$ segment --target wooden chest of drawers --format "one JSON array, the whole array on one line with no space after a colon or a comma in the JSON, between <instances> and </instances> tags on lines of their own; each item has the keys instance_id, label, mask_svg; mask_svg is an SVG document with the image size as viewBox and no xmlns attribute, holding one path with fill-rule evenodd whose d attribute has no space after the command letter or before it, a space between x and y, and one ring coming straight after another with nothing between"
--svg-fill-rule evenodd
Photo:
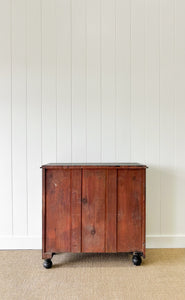
<instances>
[{"instance_id":1,"label":"wooden chest of drawers","mask_svg":"<svg viewBox=\"0 0 185 300\"><path fill-rule=\"evenodd\" d=\"M133 263L140 266L141 260L141 256L145 257L145 186L146 166L139 164L125 164L48 164L42 166L43 200L42 205L42 224L43 228L42 245L42 258L45 259L44 263L44 267L49 268L53 265L51 259L54 254L64 252L101 252L105 253L116 252L129 252L133 253Z\"/></svg>"}]
</instances>

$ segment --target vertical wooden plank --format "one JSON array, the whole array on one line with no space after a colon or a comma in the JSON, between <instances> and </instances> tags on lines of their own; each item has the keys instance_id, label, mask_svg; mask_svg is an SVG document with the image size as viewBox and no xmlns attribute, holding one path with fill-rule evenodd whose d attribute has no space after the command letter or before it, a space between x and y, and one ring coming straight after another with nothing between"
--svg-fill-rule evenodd
<instances>
[{"instance_id":1,"label":"vertical wooden plank","mask_svg":"<svg viewBox=\"0 0 185 300\"><path fill-rule=\"evenodd\" d=\"M57 130L56 125L57 122L56 117L56 109L57 111L56 102L56 64L56 0L43 0L42 3L42 162L45 163L56 161L57 142L56 137L57 136L56 131Z\"/></svg>"},{"instance_id":2,"label":"vertical wooden plank","mask_svg":"<svg viewBox=\"0 0 185 300\"><path fill-rule=\"evenodd\" d=\"M160 157L161 179L161 234L174 234L174 213L176 205L174 179L175 174L174 173L174 9L173 0L162 0L160 3Z\"/></svg>"},{"instance_id":3,"label":"vertical wooden plank","mask_svg":"<svg viewBox=\"0 0 185 300\"><path fill-rule=\"evenodd\" d=\"M81 252L81 169L72 169L71 172L71 248L70 252Z\"/></svg>"},{"instance_id":4,"label":"vertical wooden plank","mask_svg":"<svg viewBox=\"0 0 185 300\"><path fill-rule=\"evenodd\" d=\"M82 198L82 252L105 252L105 176L106 178L105 170L97 169L93 170L83 169Z\"/></svg>"},{"instance_id":5,"label":"vertical wooden plank","mask_svg":"<svg viewBox=\"0 0 185 300\"><path fill-rule=\"evenodd\" d=\"M28 186L28 234L32 236L41 235L41 176L39 168L41 164L41 22L40 18L41 14L41 9L40 2L36 0L28 1L27 8L28 21L27 22L27 154L28 166L27 170Z\"/></svg>"},{"instance_id":6,"label":"vertical wooden plank","mask_svg":"<svg viewBox=\"0 0 185 300\"><path fill-rule=\"evenodd\" d=\"M72 161L78 162L82 161L86 161L86 4L86 0L72 0Z\"/></svg>"},{"instance_id":7,"label":"vertical wooden plank","mask_svg":"<svg viewBox=\"0 0 185 300\"><path fill-rule=\"evenodd\" d=\"M135 170L128 170L118 170L118 209L117 232L117 252L123 252L142 251L143 246L142 243L142 222L143 218L144 192L144 182L143 169Z\"/></svg>"},{"instance_id":8,"label":"vertical wooden plank","mask_svg":"<svg viewBox=\"0 0 185 300\"><path fill-rule=\"evenodd\" d=\"M87 63L86 67L87 75L87 110L86 114L87 126L87 161L90 162L97 161L97 162L101 160L101 113L100 90L100 5L101 1L97 0L87 0Z\"/></svg>"},{"instance_id":9,"label":"vertical wooden plank","mask_svg":"<svg viewBox=\"0 0 185 300\"><path fill-rule=\"evenodd\" d=\"M185 208L185 183L185 166L184 161L185 145L184 132L183 128L185 128L185 86L184 82L185 74L185 20L184 16L185 6L185 1L181 0L175 2L174 14L175 28L175 35L174 64L175 68L174 72L175 104L174 113L175 111L175 122L174 126L175 141L175 190L175 208L173 211L173 226L175 234L180 234L185 235L185 220L184 216Z\"/></svg>"},{"instance_id":10,"label":"vertical wooden plank","mask_svg":"<svg viewBox=\"0 0 185 300\"><path fill-rule=\"evenodd\" d=\"M71 244L70 228L71 224L70 215L71 208L70 203L70 170L55 169L55 170L46 170L46 252L69 252L71 247L70 242Z\"/></svg>"},{"instance_id":11,"label":"vertical wooden plank","mask_svg":"<svg viewBox=\"0 0 185 300\"><path fill-rule=\"evenodd\" d=\"M106 201L106 208L105 206L106 214L106 222L105 227L106 235L106 239L105 243L106 243L105 251L108 252L115 252L117 251L116 246L117 241L116 240L116 231L117 223L116 225L117 219L117 169L107 169L107 183L106 190L107 188Z\"/></svg>"},{"instance_id":12,"label":"vertical wooden plank","mask_svg":"<svg viewBox=\"0 0 185 300\"><path fill-rule=\"evenodd\" d=\"M131 15L131 80L132 84L131 89L131 120L132 124L131 133L131 157L132 161L138 161L144 164L145 160L145 0L132 0Z\"/></svg>"},{"instance_id":13,"label":"vertical wooden plank","mask_svg":"<svg viewBox=\"0 0 185 300\"><path fill-rule=\"evenodd\" d=\"M26 143L27 137L27 107L26 74L26 53L27 49L26 42L26 2L23 0L12 1L12 159L13 193L13 231L14 235L27 235L27 147ZM21 218L20 215L20 208L21 210Z\"/></svg>"},{"instance_id":14,"label":"vertical wooden plank","mask_svg":"<svg viewBox=\"0 0 185 300\"><path fill-rule=\"evenodd\" d=\"M101 13L101 33L102 37L101 42L101 82L102 104L102 161L115 161L116 156L115 147L115 94L116 96L115 89L115 0L102 0Z\"/></svg>"},{"instance_id":15,"label":"vertical wooden plank","mask_svg":"<svg viewBox=\"0 0 185 300\"><path fill-rule=\"evenodd\" d=\"M0 125L1 146L0 149L0 163L1 167L0 178L1 185L0 192L1 205L0 216L0 235L12 235L12 200L11 161L11 1L0 1L0 63Z\"/></svg>"},{"instance_id":16,"label":"vertical wooden plank","mask_svg":"<svg viewBox=\"0 0 185 300\"><path fill-rule=\"evenodd\" d=\"M67 0L57 0L57 49L57 58L56 56L57 64L57 161L62 162L70 162L71 160L71 103L71 1Z\"/></svg>"},{"instance_id":17,"label":"vertical wooden plank","mask_svg":"<svg viewBox=\"0 0 185 300\"><path fill-rule=\"evenodd\" d=\"M147 195L146 200L147 198L147 234L152 235L160 235L160 222L155 220L160 220L160 172L159 167L160 147L159 140L160 134L159 130L160 124L159 120L160 112L160 107L159 82L160 62L159 51L160 37L159 33L160 27L160 9L159 0L146 1L145 32L145 80L145 91L146 101L145 105L146 117L145 116L146 124L146 134L145 138L146 152L146 164L150 166L147 172L147 190L146 188Z\"/></svg>"},{"instance_id":18,"label":"vertical wooden plank","mask_svg":"<svg viewBox=\"0 0 185 300\"><path fill-rule=\"evenodd\" d=\"M131 96L130 92L131 86L131 41L130 37L131 33L130 31L131 27L130 25L131 19L130 20L131 1L129 0L121 1L123 0L116 0L116 39L115 43L116 59L116 95L115 99L116 111L116 161L122 161L129 162L131 159L131 137Z\"/></svg>"}]
</instances>

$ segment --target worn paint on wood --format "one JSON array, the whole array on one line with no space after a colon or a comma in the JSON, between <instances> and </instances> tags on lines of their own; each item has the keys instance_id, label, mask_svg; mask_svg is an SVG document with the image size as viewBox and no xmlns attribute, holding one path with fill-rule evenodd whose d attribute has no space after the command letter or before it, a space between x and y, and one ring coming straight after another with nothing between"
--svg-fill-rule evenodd
<instances>
[{"instance_id":1,"label":"worn paint on wood","mask_svg":"<svg viewBox=\"0 0 185 300\"><path fill-rule=\"evenodd\" d=\"M145 218L143 211L144 200L145 200L144 196L145 192L144 187L144 170L143 169L139 170L118 170L118 211L117 215L118 219L117 224L117 252L123 252L142 251L143 249L144 237L142 233L142 223Z\"/></svg>"},{"instance_id":2,"label":"worn paint on wood","mask_svg":"<svg viewBox=\"0 0 185 300\"><path fill-rule=\"evenodd\" d=\"M89 169L83 171L82 197L82 252L105 252L105 245L104 241L105 237L105 198L106 176L106 170L87 170Z\"/></svg>"}]
</instances>

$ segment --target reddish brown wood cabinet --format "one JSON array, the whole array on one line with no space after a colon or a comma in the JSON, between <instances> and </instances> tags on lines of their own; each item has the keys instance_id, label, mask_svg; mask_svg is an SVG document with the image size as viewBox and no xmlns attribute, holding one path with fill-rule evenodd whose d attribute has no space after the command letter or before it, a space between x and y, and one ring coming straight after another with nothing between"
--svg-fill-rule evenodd
<instances>
[{"instance_id":1,"label":"reddish brown wood cabinet","mask_svg":"<svg viewBox=\"0 0 185 300\"><path fill-rule=\"evenodd\" d=\"M105 253L116 252L129 252L133 253L133 263L138 266L141 262L141 256L145 257L145 182L146 166L139 164L122 164L48 164L42 166L43 190L43 209L42 213L43 225L42 252L42 258L45 259L44 264L45 268L50 268L52 265L51 259L54 254L62 252L101 252Z\"/></svg>"}]
</instances>

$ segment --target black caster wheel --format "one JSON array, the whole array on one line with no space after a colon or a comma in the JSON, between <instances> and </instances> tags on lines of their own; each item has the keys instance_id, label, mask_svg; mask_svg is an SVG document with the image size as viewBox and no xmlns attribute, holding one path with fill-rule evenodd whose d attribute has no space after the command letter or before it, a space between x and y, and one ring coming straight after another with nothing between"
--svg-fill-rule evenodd
<instances>
[{"instance_id":1,"label":"black caster wheel","mask_svg":"<svg viewBox=\"0 0 185 300\"><path fill-rule=\"evenodd\" d=\"M51 259L45 259L43 265L46 269L48 269L52 267L52 263Z\"/></svg>"},{"instance_id":2,"label":"black caster wheel","mask_svg":"<svg viewBox=\"0 0 185 300\"><path fill-rule=\"evenodd\" d=\"M142 260L140 255L136 254L134 254L132 260L133 264L137 266L141 265Z\"/></svg>"}]
</instances>

